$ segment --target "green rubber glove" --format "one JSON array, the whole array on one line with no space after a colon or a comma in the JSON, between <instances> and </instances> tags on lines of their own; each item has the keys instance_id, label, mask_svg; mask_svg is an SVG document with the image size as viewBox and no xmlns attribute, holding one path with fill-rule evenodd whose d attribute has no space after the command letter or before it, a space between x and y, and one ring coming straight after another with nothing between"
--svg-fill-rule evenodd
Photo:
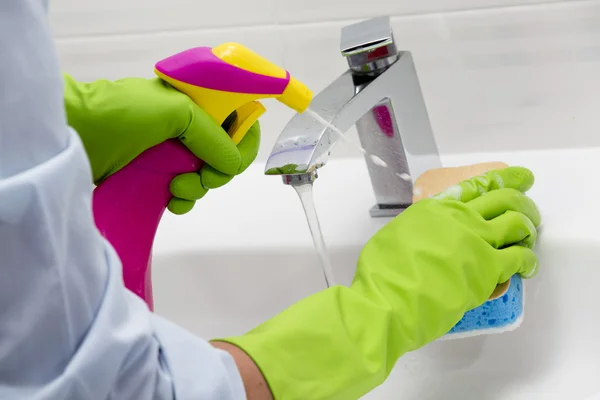
<instances>
[{"instance_id":1,"label":"green rubber glove","mask_svg":"<svg viewBox=\"0 0 600 400\"><path fill-rule=\"evenodd\" d=\"M304 299L245 335L224 339L245 351L260 368L276 400L356 399L383 383L400 356L443 336L461 319L465 312L484 303L496 286L518 273L528 279L537 272L537 260L532 249L536 240L536 229L541 220L536 205L523 194L534 182L533 174L524 168L512 167L491 172L453 187L438 196L414 204L380 230L365 246L359 258L355 277L350 287L334 286Z\"/></svg>"},{"instance_id":2,"label":"green rubber glove","mask_svg":"<svg viewBox=\"0 0 600 400\"><path fill-rule=\"evenodd\" d=\"M151 79L129 78L113 81L101 80L91 83L81 83L64 73L65 89L65 103L68 123L79 133L91 164L94 182L97 184L130 162L145 150L171 138L178 138L199 158L205 161L205 165L199 173L183 174L171 181L171 191L174 197L167 208L175 214L183 214L191 210L195 202L206 194L208 190L220 187L245 170L256 158L260 142L260 127L257 121L237 147L224 130L214 119L200 108L187 96L158 78Z\"/></svg>"}]
</instances>

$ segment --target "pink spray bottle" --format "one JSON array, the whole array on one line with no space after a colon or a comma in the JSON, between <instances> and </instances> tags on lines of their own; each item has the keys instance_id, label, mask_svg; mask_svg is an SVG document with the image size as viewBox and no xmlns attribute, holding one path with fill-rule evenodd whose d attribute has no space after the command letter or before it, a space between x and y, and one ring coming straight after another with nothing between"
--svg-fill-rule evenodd
<instances>
[{"instance_id":1,"label":"pink spray bottle","mask_svg":"<svg viewBox=\"0 0 600 400\"><path fill-rule=\"evenodd\" d=\"M152 311L153 305L151 273L151 255L154 238L161 218L172 196L169 189L170 181L176 176L182 173L197 171L204 165L177 139L172 139L147 150L122 169L106 179L93 192L93 209L96 225L105 238L113 245L122 262L124 283L127 288L145 300ZM187 95L226 129L233 141L238 144L250 128L266 110L257 100L263 98L275 98L298 112L303 112L312 101L312 93L305 85L291 77L289 73L241 45L236 43L225 43L214 48L200 47L187 50L162 60L155 65L155 72L159 77Z\"/></svg>"}]
</instances>

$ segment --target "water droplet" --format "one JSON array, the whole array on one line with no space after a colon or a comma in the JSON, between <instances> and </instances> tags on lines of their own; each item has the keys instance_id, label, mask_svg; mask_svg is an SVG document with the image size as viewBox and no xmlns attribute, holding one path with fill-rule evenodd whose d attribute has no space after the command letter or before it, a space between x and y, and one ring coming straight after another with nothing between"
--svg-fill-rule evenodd
<instances>
[{"instance_id":1,"label":"water droplet","mask_svg":"<svg viewBox=\"0 0 600 400\"><path fill-rule=\"evenodd\" d=\"M370 155L370 158L373 163L379 166L384 167L388 167L388 164L383 160L379 157L375 155Z\"/></svg>"},{"instance_id":2,"label":"water droplet","mask_svg":"<svg viewBox=\"0 0 600 400\"><path fill-rule=\"evenodd\" d=\"M396 175L402 179L406 181L411 181L412 179L410 175L406 173L397 173Z\"/></svg>"}]
</instances>

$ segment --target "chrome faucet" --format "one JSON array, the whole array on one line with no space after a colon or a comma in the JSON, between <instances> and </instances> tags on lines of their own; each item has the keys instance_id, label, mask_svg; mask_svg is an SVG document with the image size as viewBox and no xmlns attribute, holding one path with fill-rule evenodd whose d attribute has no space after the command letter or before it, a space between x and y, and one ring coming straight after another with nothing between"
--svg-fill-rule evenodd
<instances>
[{"instance_id":1,"label":"chrome faucet","mask_svg":"<svg viewBox=\"0 0 600 400\"><path fill-rule=\"evenodd\" d=\"M341 36L341 52L347 59L350 68L315 97L309 108L342 132L346 132L351 126L356 125L361 144L364 149L369 173L377 204L370 210L372 217L395 216L412 203L413 185L408 176L416 177L426 170L442 166L411 54L407 51L398 51L394 40L389 17L378 17L344 27ZM306 112L294 116L281 133L267 162L265 173L269 175L282 175L285 184L295 185L311 182L317 178L317 169L326 164L339 135ZM371 157L378 156L387 166Z\"/></svg>"}]
</instances>

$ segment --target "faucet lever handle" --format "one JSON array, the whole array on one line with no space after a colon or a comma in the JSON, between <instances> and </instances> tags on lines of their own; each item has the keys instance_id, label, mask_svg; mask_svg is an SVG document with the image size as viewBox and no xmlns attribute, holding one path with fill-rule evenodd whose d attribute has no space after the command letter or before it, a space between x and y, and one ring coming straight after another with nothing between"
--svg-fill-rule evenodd
<instances>
[{"instance_id":1,"label":"faucet lever handle","mask_svg":"<svg viewBox=\"0 0 600 400\"><path fill-rule=\"evenodd\" d=\"M384 16L374 18L343 27L341 36L340 47L342 55L346 57L350 68L356 72L372 72L386 68L398 59L398 53L394 41L390 18L389 16Z\"/></svg>"}]
</instances>

